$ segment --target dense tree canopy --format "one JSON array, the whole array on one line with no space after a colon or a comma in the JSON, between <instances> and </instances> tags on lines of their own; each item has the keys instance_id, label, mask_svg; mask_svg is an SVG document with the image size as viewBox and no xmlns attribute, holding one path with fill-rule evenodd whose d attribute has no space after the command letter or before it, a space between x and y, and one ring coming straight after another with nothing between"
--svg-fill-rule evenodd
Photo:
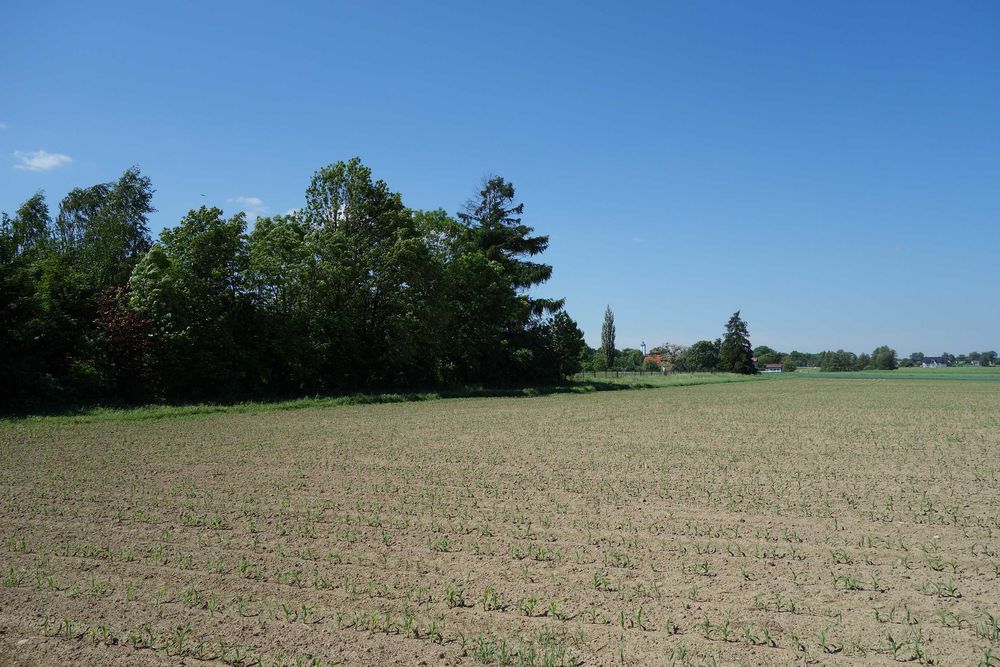
<instances>
[{"instance_id":1,"label":"dense tree canopy","mask_svg":"<svg viewBox=\"0 0 1000 667\"><path fill-rule=\"evenodd\" d=\"M705 340L698 341L689 347L683 357L684 370L692 372L709 372L717 370L719 366L721 339L717 339L713 341Z\"/></svg>"},{"instance_id":2,"label":"dense tree canopy","mask_svg":"<svg viewBox=\"0 0 1000 667\"><path fill-rule=\"evenodd\" d=\"M740 311L736 311L727 322L725 334L721 342L719 354L719 367L721 371L743 374L756 374L758 371L753 359L753 350L750 343L748 330L746 322L740 318Z\"/></svg>"},{"instance_id":3,"label":"dense tree canopy","mask_svg":"<svg viewBox=\"0 0 1000 667\"><path fill-rule=\"evenodd\" d=\"M132 167L116 181L70 191L53 220L42 192L0 220L0 410L26 409L72 403L244 398L444 385L552 382L578 371L585 347L582 334L559 300L534 297L529 291L549 278L553 267L532 260L546 249L549 240L522 222L523 209L510 182L492 176L455 219L443 211L415 211L356 158L317 170L298 212L257 219L252 227L242 213L227 218L217 207L194 209L153 243L147 230L153 192L149 179Z\"/></svg>"}]
</instances>

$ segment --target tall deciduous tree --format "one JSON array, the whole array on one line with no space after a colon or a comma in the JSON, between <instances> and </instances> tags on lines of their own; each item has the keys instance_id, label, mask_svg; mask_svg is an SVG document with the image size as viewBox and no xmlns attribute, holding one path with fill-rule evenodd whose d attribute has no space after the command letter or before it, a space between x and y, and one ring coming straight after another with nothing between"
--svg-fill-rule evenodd
<instances>
[{"instance_id":1,"label":"tall deciduous tree","mask_svg":"<svg viewBox=\"0 0 1000 667\"><path fill-rule=\"evenodd\" d=\"M97 220L102 208L106 203L114 184L110 183L103 183L85 188L74 188L63 199L55 222L56 240L59 250L67 254L79 252L83 247L89 229ZM92 235L89 240L96 240L96 235Z\"/></svg>"},{"instance_id":2,"label":"tall deciduous tree","mask_svg":"<svg viewBox=\"0 0 1000 667\"><path fill-rule=\"evenodd\" d=\"M683 355L682 360L684 370L690 372L711 372L718 369L719 363L721 340L717 339L713 341L705 340L696 341Z\"/></svg>"},{"instance_id":3,"label":"tall deciduous tree","mask_svg":"<svg viewBox=\"0 0 1000 667\"><path fill-rule=\"evenodd\" d=\"M616 333L614 315L609 304L605 311L601 334L601 348L604 358L606 367L611 368L614 361L616 351L615 342Z\"/></svg>"},{"instance_id":4,"label":"tall deciduous tree","mask_svg":"<svg viewBox=\"0 0 1000 667\"><path fill-rule=\"evenodd\" d=\"M37 289L30 260L19 251L24 246L21 232L15 232L13 219L3 212L0 216L0 410L5 407L23 407L32 400L47 393L52 379L38 361L38 345L40 330L40 318L43 308Z\"/></svg>"},{"instance_id":5,"label":"tall deciduous tree","mask_svg":"<svg viewBox=\"0 0 1000 667\"><path fill-rule=\"evenodd\" d=\"M142 175L136 166L123 173L117 182L93 188L84 196L72 197L73 215L86 216L86 220L76 219L73 223L83 228L84 241L81 254L83 270L90 276L91 286L98 289L109 286L121 286L126 283L134 267L151 246L147 215L155 211L152 205L153 189L150 179ZM78 231L69 232L70 225L64 220L66 238L77 235Z\"/></svg>"},{"instance_id":6,"label":"tall deciduous tree","mask_svg":"<svg viewBox=\"0 0 1000 667\"><path fill-rule=\"evenodd\" d=\"M871 363L873 367L878 370L895 370L898 366L898 360L896 351L888 346L879 346L873 352L871 356Z\"/></svg>"},{"instance_id":7,"label":"tall deciduous tree","mask_svg":"<svg viewBox=\"0 0 1000 667\"><path fill-rule=\"evenodd\" d=\"M721 371L743 374L756 374L758 371L753 359L752 347L750 343L747 324L740 316L740 311L736 311L727 322L725 334L722 341L719 354Z\"/></svg>"},{"instance_id":8,"label":"tall deciduous tree","mask_svg":"<svg viewBox=\"0 0 1000 667\"><path fill-rule=\"evenodd\" d=\"M310 242L315 250L313 266L324 290L312 293L319 309L310 329L325 338L331 347L326 375L336 379L336 385L362 388L411 384L433 373L436 337L429 332L439 323L429 313L433 308L437 274L430 249L420 236L411 211L405 207L399 194L392 192L384 181L372 179L371 170L355 158L325 167L316 172L307 191L304 218L311 227Z\"/></svg>"},{"instance_id":9,"label":"tall deciduous tree","mask_svg":"<svg viewBox=\"0 0 1000 667\"><path fill-rule=\"evenodd\" d=\"M243 341L248 329L244 283L246 260L245 215L240 213L227 220L220 209L203 207L188 213L177 227L164 230L157 245L137 265L130 282L132 308L150 323L158 342L159 378L168 396L205 398L214 395L228 396L237 393L249 367L242 361L246 351Z\"/></svg>"},{"instance_id":10,"label":"tall deciduous tree","mask_svg":"<svg viewBox=\"0 0 1000 667\"><path fill-rule=\"evenodd\" d=\"M51 237L51 220L48 207L43 192L38 192L27 200L16 212L14 218L10 221L12 238L16 254L23 254L36 249L40 251L44 250Z\"/></svg>"}]
</instances>

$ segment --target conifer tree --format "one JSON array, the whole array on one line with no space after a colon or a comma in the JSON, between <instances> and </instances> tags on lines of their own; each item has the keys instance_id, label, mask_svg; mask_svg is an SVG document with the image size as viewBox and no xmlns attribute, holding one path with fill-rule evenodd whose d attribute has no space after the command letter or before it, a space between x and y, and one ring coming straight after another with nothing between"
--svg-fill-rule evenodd
<instances>
[{"instance_id":1,"label":"conifer tree","mask_svg":"<svg viewBox=\"0 0 1000 667\"><path fill-rule=\"evenodd\" d=\"M720 348L720 371L751 375L758 372L754 360L746 322L740 318L740 311L736 311L726 324L726 332Z\"/></svg>"}]
</instances>

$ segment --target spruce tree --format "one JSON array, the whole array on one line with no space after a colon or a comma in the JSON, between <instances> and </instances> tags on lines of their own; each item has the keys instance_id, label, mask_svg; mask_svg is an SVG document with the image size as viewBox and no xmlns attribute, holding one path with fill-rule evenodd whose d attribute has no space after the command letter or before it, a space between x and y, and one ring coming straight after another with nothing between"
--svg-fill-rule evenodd
<instances>
[{"instance_id":1,"label":"spruce tree","mask_svg":"<svg viewBox=\"0 0 1000 667\"><path fill-rule=\"evenodd\" d=\"M736 311L726 324L726 332L720 347L720 371L751 375L756 374L758 370L755 365L746 322L740 318L740 311Z\"/></svg>"}]
</instances>

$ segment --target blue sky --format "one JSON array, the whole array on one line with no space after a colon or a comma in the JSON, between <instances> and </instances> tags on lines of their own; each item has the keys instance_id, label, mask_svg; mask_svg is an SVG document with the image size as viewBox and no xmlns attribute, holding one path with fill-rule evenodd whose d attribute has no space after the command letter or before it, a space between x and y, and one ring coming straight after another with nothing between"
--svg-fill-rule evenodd
<instances>
[{"instance_id":1,"label":"blue sky","mask_svg":"<svg viewBox=\"0 0 1000 667\"><path fill-rule=\"evenodd\" d=\"M696 3L241 2L19 3L5 8L0 54L0 208L10 210L41 188L54 206L71 187L112 180L131 164L139 164L157 188L153 235L202 203L266 214L299 207L311 173L324 164L358 155L414 208L444 208L454 213L489 172L509 178L525 203L525 221L550 236L554 277L538 293L566 297L568 310L596 345L605 304L616 312L619 347L717 337L730 313L741 308L755 344L811 351L840 347L860 352L888 343L903 353L1000 349L999 263L1000 233L1000 3L915 1L876 3L728 2Z\"/></svg>"}]
</instances>

